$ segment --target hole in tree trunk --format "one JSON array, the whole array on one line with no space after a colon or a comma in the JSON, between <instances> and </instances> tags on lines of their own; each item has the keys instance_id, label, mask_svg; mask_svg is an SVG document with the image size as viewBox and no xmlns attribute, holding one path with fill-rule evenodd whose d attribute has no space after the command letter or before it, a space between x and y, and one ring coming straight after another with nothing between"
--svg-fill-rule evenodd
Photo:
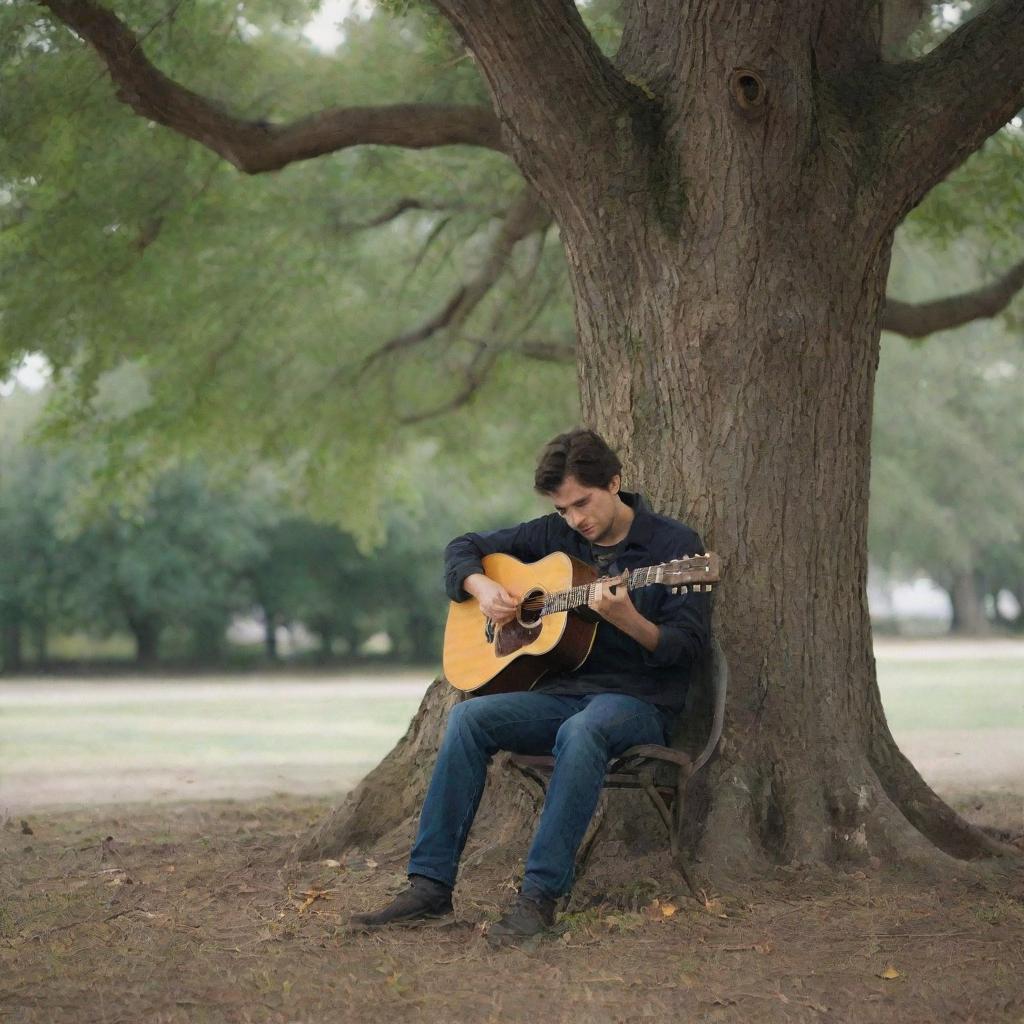
<instances>
[{"instance_id":1,"label":"hole in tree trunk","mask_svg":"<svg viewBox=\"0 0 1024 1024\"><path fill-rule=\"evenodd\" d=\"M735 104L746 116L758 116L764 113L767 95L767 91L763 78L755 71L745 68L735 68L732 73L729 82L730 93Z\"/></svg>"}]
</instances>

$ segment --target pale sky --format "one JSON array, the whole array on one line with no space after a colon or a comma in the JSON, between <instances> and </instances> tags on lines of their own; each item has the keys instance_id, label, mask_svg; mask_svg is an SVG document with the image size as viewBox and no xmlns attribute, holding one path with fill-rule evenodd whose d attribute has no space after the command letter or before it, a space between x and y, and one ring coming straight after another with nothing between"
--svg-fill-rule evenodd
<instances>
[{"instance_id":1,"label":"pale sky","mask_svg":"<svg viewBox=\"0 0 1024 1024\"><path fill-rule=\"evenodd\" d=\"M24 358L21 364L7 380L0 380L0 397L7 397L12 393L16 385L34 391L38 390L43 387L49 377L50 371L49 365L43 356L36 354L32 354Z\"/></svg>"},{"instance_id":2,"label":"pale sky","mask_svg":"<svg viewBox=\"0 0 1024 1024\"><path fill-rule=\"evenodd\" d=\"M325 0L319 12L307 25L303 33L317 49L326 52L333 52L344 38L344 33L340 26L344 19L353 14L366 18L374 7L372 0Z\"/></svg>"}]
</instances>

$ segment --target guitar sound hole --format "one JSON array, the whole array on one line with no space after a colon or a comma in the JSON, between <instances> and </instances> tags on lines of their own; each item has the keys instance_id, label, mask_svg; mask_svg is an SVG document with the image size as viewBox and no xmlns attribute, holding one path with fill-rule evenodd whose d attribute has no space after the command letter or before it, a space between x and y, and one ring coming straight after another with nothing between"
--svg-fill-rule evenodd
<instances>
[{"instance_id":1,"label":"guitar sound hole","mask_svg":"<svg viewBox=\"0 0 1024 1024\"><path fill-rule=\"evenodd\" d=\"M540 621L545 591L539 588L534 588L525 594L519 606L517 618L519 623L526 628L534 627Z\"/></svg>"}]
</instances>

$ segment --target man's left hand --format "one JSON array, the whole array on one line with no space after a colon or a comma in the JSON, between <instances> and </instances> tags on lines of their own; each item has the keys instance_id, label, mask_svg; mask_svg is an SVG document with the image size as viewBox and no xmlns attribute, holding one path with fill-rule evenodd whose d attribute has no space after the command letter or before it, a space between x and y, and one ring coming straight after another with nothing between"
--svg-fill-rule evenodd
<instances>
[{"instance_id":1,"label":"man's left hand","mask_svg":"<svg viewBox=\"0 0 1024 1024\"><path fill-rule=\"evenodd\" d=\"M621 628L639 615L632 601L627 585L620 581L616 583L616 578L597 580L594 592L588 606L605 620Z\"/></svg>"},{"instance_id":2,"label":"man's left hand","mask_svg":"<svg viewBox=\"0 0 1024 1024\"><path fill-rule=\"evenodd\" d=\"M627 585L618 578L597 580L593 596L588 603L589 607L606 621L631 637L649 651L653 651L657 645L659 637L659 628L640 613L632 602Z\"/></svg>"}]
</instances>

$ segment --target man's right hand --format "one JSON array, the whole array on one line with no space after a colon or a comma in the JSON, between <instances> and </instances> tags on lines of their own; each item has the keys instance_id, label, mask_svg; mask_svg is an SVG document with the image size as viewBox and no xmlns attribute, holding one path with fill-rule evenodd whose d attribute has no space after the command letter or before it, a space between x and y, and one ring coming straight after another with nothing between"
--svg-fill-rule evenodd
<instances>
[{"instance_id":1,"label":"man's right hand","mask_svg":"<svg viewBox=\"0 0 1024 1024\"><path fill-rule=\"evenodd\" d=\"M463 589L477 599L483 613L497 625L503 625L516 618L519 601L518 597L509 593L500 584L483 574L476 573L469 576L463 581Z\"/></svg>"}]
</instances>

